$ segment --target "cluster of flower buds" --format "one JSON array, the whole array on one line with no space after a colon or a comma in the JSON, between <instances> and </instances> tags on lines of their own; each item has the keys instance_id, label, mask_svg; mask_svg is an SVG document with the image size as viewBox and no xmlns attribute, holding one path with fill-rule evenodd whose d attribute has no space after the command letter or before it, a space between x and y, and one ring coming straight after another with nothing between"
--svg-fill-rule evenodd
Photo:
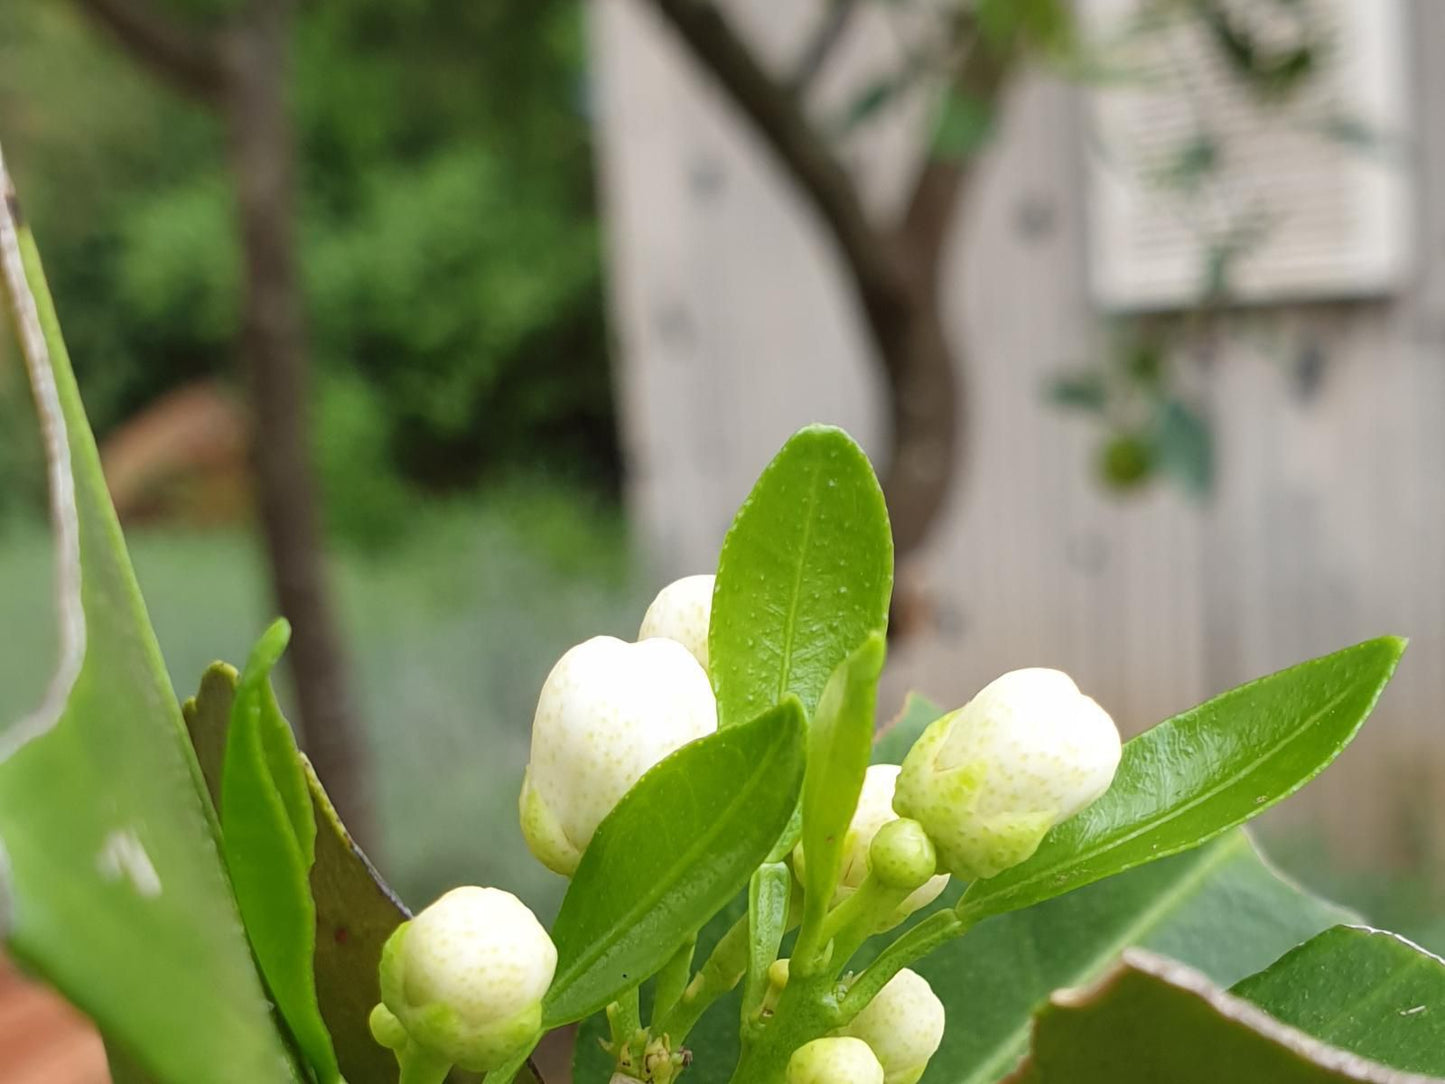
<instances>
[{"instance_id":1,"label":"cluster of flower buds","mask_svg":"<svg viewBox=\"0 0 1445 1084\"><path fill-rule=\"evenodd\" d=\"M786 1071L786 1084L885 1084L884 1069L867 1042L851 1037L825 1037L808 1043L798 1048L791 1056Z\"/></svg>"},{"instance_id":2,"label":"cluster of flower buds","mask_svg":"<svg viewBox=\"0 0 1445 1084\"><path fill-rule=\"evenodd\" d=\"M951 874L970 880L990 877L1030 857L1050 828L1097 800L1110 785L1122 754L1119 735L1110 717L1061 672L1034 668L1005 674L980 691L970 703L929 725L900 766L870 767L844 842L840 879L829 908L850 904L854 932L889 928L939 897ZM646 771L681 746L717 730L716 703L707 670L713 576L692 576L668 585L648 608L635 644L603 635L571 648L552 669L539 696L520 804L523 832L531 850L548 868L570 876L601 822ZM473 1072L490 1071L537 1039L542 1002L556 966L556 951L542 926L516 897L496 889L460 887L396 930L386 945L381 966L382 1003L372 1013L372 1032L402 1060L424 1058L443 1075L452 1064ZM786 1084L917 1084L943 1038L944 1008L922 976L903 969L841 1030L796 1049L786 1068ZM778 961L770 972L772 1002L787 982L788 961ZM805 859L800 845L792 859L801 878Z\"/></svg>"},{"instance_id":3,"label":"cluster of flower buds","mask_svg":"<svg viewBox=\"0 0 1445 1084\"><path fill-rule=\"evenodd\" d=\"M943 1040L946 1010L923 976L902 968L851 1022L831 1035L800 1048L794 1053L788 1068L787 1084L810 1084L817 1082L873 1082L877 1084L917 1084ZM769 969L770 999L775 1003L789 979L788 960L779 960Z\"/></svg>"},{"instance_id":4,"label":"cluster of flower buds","mask_svg":"<svg viewBox=\"0 0 1445 1084\"><path fill-rule=\"evenodd\" d=\"M1111 785L1121 757L1120 735L1111 717L1064 673L1047 669L1024 669L1004 674L980 691L966 706L931 723L906 757L899 776L893 803L896 812L921 824L935 844L942 867L969 881L993 876L1031 857L1049 830L1096 801Z\"/></svg>"},{"instance_id":5,"label":"cluster of flower buds","mask_svg":"<svg viewBox=\"0 0 1445 1084\"><path fill-rule=\"evenodd\" d=\"M373 1011L370 1025L377 1041L406 1057L422 1057L444 1066L455 1065L472 1072L487 1072L535 1040L539 1033L542 1001L553 976L558 956L549 935L529 909L514 895L494 888L464 887L452 890L392 933L384 948L380 969L382 1001Z\"/></svg>"},{"instance_id":6,"label":"cluster of flower buds","mask_svg":"<svg viewBox=\"0 0 1445 1084\"><path fill-rule=\"evenodd\" d=\"M647 612L638 643L600 635L572 648L557 662L544 683L534 718L530 758L519 802L523 834L535 857L555 872L571 876L602 820L646 771L681 746L716 730L716 703L705 665L713 576L693 576L664 588Z\"/></svg>"},{"instance_id":7,"label":"cluster of flower buds","mask_svg":"<svg viewBox=\"0 0 1445 1084\"><path fill-rule=\"evenodd\" d=\"M883 1070L883 1084L917 1084L942 1041L945 1027L945 1007L923 977L906 968L898 972L840 1034L865 1041Z\"/></svg>"},{"instance_id":8,"label":"cluster of flower buds","mask_svg":"<svg viewBox=\"0 0 1445 1084\"><path fill-rule=\"evenodd\" d=\"M920 842L903 826L883 834L884 842L874 854L874 845L882 829L900 821L893 807L896 783L901 769L893 765L875 765L868 768L858 802L845 838L841 875L831 905L836 907L857 890L869 872L898 884L923 882L899 906L882 928L890 928L937 898L947 886L948 873L934 874L932 848L928 846L926 855L919 855ZM793 853L795 868L801 877L805 869L803 850L800 844ZM921 861L927 867L920 878L918 868Z\"/></svg>"}]
</instances>

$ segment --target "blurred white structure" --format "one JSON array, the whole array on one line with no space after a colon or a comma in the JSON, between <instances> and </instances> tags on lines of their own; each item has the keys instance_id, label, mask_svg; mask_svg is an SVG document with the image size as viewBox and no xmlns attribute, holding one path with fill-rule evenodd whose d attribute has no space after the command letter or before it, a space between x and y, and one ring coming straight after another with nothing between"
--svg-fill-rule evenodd
<instances>
[{"instance_id":1,"label":"blurred white structure","mask_svg":"<svg viewBox=\"0 0 1445 1084\"><path fill-rule=\"evenodd\" d=\"M1097 432L1044 401L1047 376L1096 356L1102 328L1090 283L1085 101L1075 88L1034 75L1017 84L950 256L949 315L970 390L964 457L951 506L921 561L921 584L933 600L933 631L894 652L888 675L892 698L911 685L954 705L1002 672L1025 665L1064 668L1132 732L1246 679L1386 631L1414 638L1399 676L1362 740L1293 811L1361 849L1409 825L1411 795L1445 782L1445 192L1445 6L1433 0L1401 0L1405 23L1392 60L1418 140L1404 164L1414 263L1394 260L1360 300L1302 302L1257 312L1259 335L1234 337L1208 369L1206 388L1218 448L1217 491L1210 504L1196 504L1163 483L1141 499L1112 499L1095 482L1090 461ZM622 401L633 508L663 576L710 569L731 514L768 458L795 427L818 420L840 423L881 454L879 390L846 283L810 210L731 107L639 0L598 0L593 9ZM887 207L906 181L917 143L906 115L855 147L872 198ZM784 55L813 17L812 5L736 0L729 5L751 37ZM834 96L891 36L862 32L819 89Z\"/></svg>"}]
</instances>

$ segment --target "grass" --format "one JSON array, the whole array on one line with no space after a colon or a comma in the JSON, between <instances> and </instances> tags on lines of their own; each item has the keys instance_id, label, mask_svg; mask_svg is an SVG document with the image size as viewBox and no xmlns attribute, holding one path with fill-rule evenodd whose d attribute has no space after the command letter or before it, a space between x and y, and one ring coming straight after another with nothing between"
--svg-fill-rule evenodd
<instances>
[{"instance_id":1,"label":"grass","mask_svg":"<svg viewBox=\"0 0 1445 1084\"><path fill-rule=\"evenodd\" d=\"M516 805L536 696L549 667L568 646L597 633L633 637L649 593L634 569L620 516L561 493L513 489L479 503L428 511L398 548L374 554L341 553L332 564L361 716L367 727L381 833L377 863L407 900L420 905L458 882L495 885L515 891L549 920L565 884L529 857L519 832ZM245 534L136 533L129 539L137 572L178 696L189 695L205 666L217 658L239 663L271 615L260 554ZM53 660L49 541L39 527L0 534L0 619L11 632L0 658L0 720L12 719L37 702Z\"/></svg>"}]
</instances>

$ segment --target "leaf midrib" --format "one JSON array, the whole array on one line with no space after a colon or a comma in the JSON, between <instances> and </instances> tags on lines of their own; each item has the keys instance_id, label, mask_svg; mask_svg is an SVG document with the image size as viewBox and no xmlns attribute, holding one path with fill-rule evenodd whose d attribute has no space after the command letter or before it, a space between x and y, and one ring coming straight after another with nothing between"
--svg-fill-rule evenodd
<instances>
[{"instance_id":1,"label":"leaf midrib","mask_svg":"<svg viewBox=\"0 0 1445 1084\"><path fill-rule=\"evenodd\" d=\"M791 664L796 632L797 614L802 592L802 586L813 529L815 512L818 499L818 484L822 473L820 465L815 463L810 478L803 522L803 533L797 549L798 558L788 610L784 623L782 650L780 658L781 668L774 701L779 703L789 690L788 685L791 675Z\"/></svg>"}]
</instances>

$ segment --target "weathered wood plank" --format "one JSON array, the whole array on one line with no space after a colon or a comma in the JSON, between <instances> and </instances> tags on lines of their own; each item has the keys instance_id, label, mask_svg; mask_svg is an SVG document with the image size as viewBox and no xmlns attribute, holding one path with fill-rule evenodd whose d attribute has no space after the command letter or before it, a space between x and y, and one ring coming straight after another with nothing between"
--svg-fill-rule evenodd
<instances>
[{"instance_id":1,"label":"weathered wood plank","mask_svg":"<svg viewBox=\"0 0 1445 1084\"><path fill-rule=\"evenodd\" d=\"M1440 718L1445 692L1445 474L1445 9L1417 0L1414 75L1422 266L1411 291L1393 300L1268 312L1225 343L1206 375L1220 453L1218 495L1205 507L1165 490L1125 502L1101 493L1090 477L1091 430L1044 404L1039 391L1048 373L1086 359L1102 338L1084 283L1083 139L1078 99L1070 88L1035 78L1017 89L974 201L958 224L947 289L950 334L966 347L971 395L968 446L957 496L915 575L932 600L933 632L894 654L888 680L893 693L914 684L945 701L960 701L1001 670L1029 664L1061 665L1135 730L1243 679L1387 630L1411 635L1415 643L1368 736L1288 817L1311 820L1344 844L1377 855L1408 817L1401 780L1445 780ZM662 574L709 567L730 514L760 467L792 428L812 420L838 421L880 449L877 383L850 297L822 232L754 139L636 0L600 0L592 6L604 116L602 162L610 224L619 363L634 507ZM911 117L904 116L855 151L867 162L871 199L886 207L907 175ZM782 57L797 37L799 5L742 4L746 25ZM865 72L887 35L862 35L841 63Z\"/></svg>"}]
</instances>

